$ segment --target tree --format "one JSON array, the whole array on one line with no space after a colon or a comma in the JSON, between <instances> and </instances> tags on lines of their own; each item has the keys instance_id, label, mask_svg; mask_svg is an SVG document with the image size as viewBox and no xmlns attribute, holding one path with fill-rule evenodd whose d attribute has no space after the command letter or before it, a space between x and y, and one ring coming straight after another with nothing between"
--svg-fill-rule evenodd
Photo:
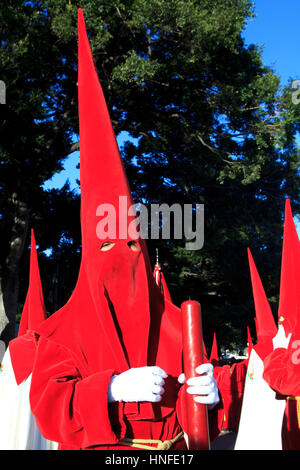
<instances>
[{"instance_id":1,"label":"tree","mask_svg":"<svg viewBox=\"0 0 300 470\"><path fill-rule=\"evenodd\" d=\"M1 253L0 258L0 323L1 339L7 343L15 334L15 318L18 302L19 278L24 249L29 240L27 236L30 217L33 224L32 214L37 201L45 195L41 185L61 167L60 163L69 152L72 144L72 130L75 126L76 118L76 76L74 64L66 62L55 36L51 30L51 24L40 2L8 1L0 11L0 27L1 45L0 51L1 69L1 78L6 86L6 105L1 105L0 146L0 162L1 166L0 185L1 189L0 206Z\"/></svg>"},{"instance_id":2,"label":"tree","mask_svg":"<svg viewBox=\"0 0 300 470\"><path fill-rule=\"evenodd\" d=\"M278 76L262 62L261 51L255 46L246 47L242 37L242 32L248 18L253 15L253 2L245 0L235 1L153 1L138 0L104 3L90 1L82 2L100 77L110 109L116 132L124 130L137 140L125 144L122 152L136 200L151 203L205 203L205 245L200 252L188 252L176 242L159 243L175 301L179 304L189 295L199 300L203 306L207 334L223 331L223 341L233 345L246 341L246 323L253 321L253 305L246 249L250 245L257 260L270 299L275 301L278 295L283 210L285 196L291 198L295 212L299 211L299 151L295 142L296 131L299 127L299 106L292 107L287 88L282 90ZM149 246L153 261L157 241L150 241ZM62 31L64 20L57 19L56 27ZM61 8L55 1L57 18Z\"/></svg>"},{"instance_id":3,"label":"tree","mask_svg":"<svg viewBox=\"0 0 300 470\"><path fill-rule=\"evenodd\" d=\"M253 16L254 4L248 0L116 0L112 1L82 0L79 5L83 8L97 68L116 133L126 131L130 137L121 150L136 203L203 203L205 207L205 246L199 251L185 251L184 241L149 240L150 259L155 260L155 247L159 247L171 293L177 305L189 296L200 301L203 307L205 332L210 340L213 331L221 332L224 346L246 344L246 324L253 320L253 306L246 248L250 246L263 279L268 296L275 306L278 293L284 197L290 196L295 215L299 210L299 150L294 136L299 129L299 106L292 103L290 85L282 90L278 76L263 64L260 49L253 45L245 46L242 33L248 18ZM42 4L33 1L26 7L39 12L37 36L44 49L36 62L44 65L47 86L41 90L38 111L50 113L40 118L38 130L33 126L28 131L44 149L44 125L52 136L56 126L52 124L65 116L59 136L67 140L46 159L51 168L49 172L39 169L32 182L46 177L57 168L52 163L66 155L72 136L77 134L77 105L75 95L77 52L77 5L63 0L45 0ZM36 108L31 116L36 120L39 115Z\"/></svg>"}]
</instances>

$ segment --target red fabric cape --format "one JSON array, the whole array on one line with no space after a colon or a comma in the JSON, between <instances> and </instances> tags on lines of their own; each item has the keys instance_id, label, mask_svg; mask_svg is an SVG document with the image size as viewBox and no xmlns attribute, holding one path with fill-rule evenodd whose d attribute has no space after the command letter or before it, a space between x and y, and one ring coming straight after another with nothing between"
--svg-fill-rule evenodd
<instances>
[{"instance_id":1,"label":"red fabric cape","mask_svg":"<svg viewBox=\"0 0 300 470\"><path fill-rule=\"evenodd\" d=\"M145 242L142 238L137 238L138 251L131 251L128 244L133 240L128 234L122 239L108 231L107 239L115 244L111 250L103 252L101 248L103 240L99 239L99 207L103 204L110 204L118 213L116 233L123 227L128 228L129 221L124 220L124 212L120 213L120 196L126 196L127 209L132 203L131 194L116 142L104 97L93 61L85 27L82 11L79 10L78 26L79 32L79 62L78 75L80 142L81 225L82 229L82 258L78 280L73 293L66 305L47 320L39 329L39 341L30 394L32 409L39 427L45 437L61 443L61 448L118 448L118 441L124 437L152 438L165 440L174 437L181 429L177 419L181 414L181 402L178 398L179 385L177 379L182 370L181 311L164 298L154 280ZM131 367L139 367L156 364L168 373L163 400L159 403L107 403L107 388L112 375L121 373ZM179 445L184 447L182 440Z\"/></svg>"}]
</instances>

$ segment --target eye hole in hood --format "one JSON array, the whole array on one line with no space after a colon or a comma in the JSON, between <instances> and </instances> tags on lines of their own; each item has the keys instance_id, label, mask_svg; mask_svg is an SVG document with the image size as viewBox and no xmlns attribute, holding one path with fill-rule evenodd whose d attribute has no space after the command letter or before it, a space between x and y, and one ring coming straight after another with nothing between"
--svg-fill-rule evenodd
<instances>
[{"instance_id":1,"label":"eye hole in hood","mask_svg":"<svg viewBox=\"0 0 300 470\"><path fill-rule=\"evenodd\" d=\"M110 241L106 241L104 242L103 242L100 248L101 251L108 251L112 249L115 245L116 244Z\"/></svg>"},{"instance_id":2,"label":"eye hole in hood","mask_svg":"<svg viewBox=\"0 0 300 470\"><path fill-rule=\"evenodd\" d=\"M133 240L129 241L127 244L128 246L131 250L136 252L140 250L140 248L137 242Z\"/></svg>"}]
</instances>

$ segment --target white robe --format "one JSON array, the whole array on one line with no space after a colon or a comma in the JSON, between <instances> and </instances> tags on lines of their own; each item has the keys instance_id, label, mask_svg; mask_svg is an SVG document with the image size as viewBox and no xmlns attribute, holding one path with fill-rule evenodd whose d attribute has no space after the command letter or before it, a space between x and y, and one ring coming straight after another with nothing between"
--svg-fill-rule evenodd
<instances>
[{"instance_id":1,"label":"white robe","mask_svg":"<svg viewBox=\"0 0 300 470\"><path fill-rule=\"evenodd\" d=\"M269 386L263 378L264 365L262 360L253 348L252 348L247 370L239 428L235 446L235 450L282 450L282 442L281 433L286 401L276 399L276 394Z\"/></svg>"},{"instance_id":2,"label":"white robe","mask_svg":"<svg viewBox=\"0 0 300 470\"><path fill-rule=\"evenodd\" d=\"M31 380L31 375L17 386L11 361L10 352L8 347L2 360L0 375L0 404L1 408L0 427L0 450L57 450L57 444L44 438L37 427L35 420L30 408L29 395Z\"/></svg>"}]
</instances>

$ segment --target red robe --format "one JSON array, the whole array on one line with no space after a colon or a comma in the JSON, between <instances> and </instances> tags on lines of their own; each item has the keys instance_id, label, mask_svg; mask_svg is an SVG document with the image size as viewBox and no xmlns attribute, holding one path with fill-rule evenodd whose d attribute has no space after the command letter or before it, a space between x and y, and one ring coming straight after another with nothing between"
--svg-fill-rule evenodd
<instances>
[{"instance_id":1,"label":"red robe","mask_svg":"<svg viewBox=\"0 0 300 470\"><path fill-rule=\"evenodd\" d=\"M100 345L97 357L86 350L82 352L79 341L77 349L70 341L70 336L62 336L59 326L63 318L64 327L68 323L70 335L75 324L71 312L59 311L45 322L40 332L37 355L32 377L31 396L31 406L39 428L44 436L60 443L60 449L117 449L122 450L133 448L117 445L123 437L135 438L167 440L175 437L184 427L184 405L182 389L176 380L181 370L181 336L176 324L181 311L170 303L162 318L158 344L156 345L157 333L153 327L148 349L157 350L156 360L150 365L158 365L168 373L163 398L160 403L116 403L108 404L107 397L108 384L113 374L123 372L111 366L110 357L106 357L106 344ZM216 410L209 412L212 427L210 431L212 441L219 432L216 421ZM185 441L182 439L170 449L186 449Z\"/></svg>"},{"instance_id":2,"label":"red robe","mask_svg":"<svg viewBox=\"0 0 300 470\"><path fill-rule=\"evenodd\" d=\"M247 364L248 360L237 363L235 363L231 366L227 365L215 368L215 376L222 402L223 407L219 411L219 421L218 425L224 429L230 429L237 432L238 428L241 411L244 387L247 370Z\"/></svg>"}]
</instances>

